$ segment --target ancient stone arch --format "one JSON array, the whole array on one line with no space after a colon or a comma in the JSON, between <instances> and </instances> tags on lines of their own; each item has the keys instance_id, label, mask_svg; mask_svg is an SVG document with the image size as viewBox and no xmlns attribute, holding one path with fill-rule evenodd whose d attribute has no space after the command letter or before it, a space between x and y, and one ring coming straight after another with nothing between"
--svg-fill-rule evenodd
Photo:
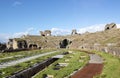
<instances>
[{"instance_id":1,"label":"ancient stone arch","mask_svg":"<svg viewBox=\"0 0 120 78\"><path fill-rule=\"evenodd\" d=\"M71 42L71 41L67 39L63 39L65 40L60 41L59 46L60 44L60 48L67 48L67 47Z\"/></svg>"},{"instance_id":2,"label":"ancient stone arch","mask_svg":"<svg viewBox=\"0 0 120 78\"><path fill-rule=\"evenodd\" d=\"M37 44L29 44L29 48L31 49L35 49L39 47L38 46Z\"/></svg>"},{"instance_id":3,"label":"ancient stone arch","mask_svg":"<svg viewBox=\"0 0 120 78\"><path fill-rule=\"evenodd\" d=\"M20 41L17 41L17 45L19 49L23 49L27 48L27 42L24 40Z\"/></svg>"},{"instance_id":4,"label":"ancient stone arch","mask_svg":"<svg viewBox=\"0 0 120 78\"><path fill-rule=\"evenodd\" d=\"M23 47L22 42L18 42L18 48L22 48Z\"/></svg>"}]
</instances>

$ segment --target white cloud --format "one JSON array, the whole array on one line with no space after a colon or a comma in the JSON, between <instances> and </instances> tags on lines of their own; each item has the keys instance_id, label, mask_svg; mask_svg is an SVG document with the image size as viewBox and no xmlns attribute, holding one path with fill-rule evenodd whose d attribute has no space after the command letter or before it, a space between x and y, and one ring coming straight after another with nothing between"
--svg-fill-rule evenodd
<instances>
[{"instance_id":1,"label":"white cloud","mask_svg":"<svg viewBox=\"0 0 120 78\"><path fill-rule=\"evenodd\" d=\"M13 4L13 6L18 6L22 5L22 2L18 1L15 1Z\"/></svg>"},{"instance_id":2,"label":"white cloud","mask_svg":"<svg viewBox=\"0 0 120 78\"><path fill-rule=\"evenodd\" d=\"M0 42L7 42L9 37L11 36L8 34L0 34Z\"/></svg>"},{"instance_id":3,"label":"white cloud","mask_svg":"<svg viewBox=\"0 0 120 78\"><path fill-rule=\"evenodd\" d=\"M35 28L28 28L26 31L22 32L15 33L11 34L0 34L0 42L7 42L9 38L18 38L24 35L27 35L31 33L34 29Z\"/></svg>"},{"instance_id":4,"label":"white cloud","mask_svg":"<svg viewBox=\"0 0 120 78\"><path fill-rule=\"evenodd\" d=\"M34 29L35 28L28 28L25 32L21 32L15 33L10 37L14 38L17 37L21 37L21 36L30 34Z\"/></svg>"},{"instance_id":5,"label":"white cloud","mask_svg":"<svg viewBox=\"0 0 120 78\"><path fill-rule=\"evenodd\" d=\"M77 28L77 32L82 34L83 33L88 32L86 31L93 33L91 32L104 31L104 28L106 24L94 24L96 25L87 26L83 28ZM72 30L69 30L57 28L52 28L51 30L53 35L67 35L71 34ZM120 29L120 24L116 24L118 29L119 27Z\"/></svg>"},{"instance_id":6,"label":"white cloud","mask_svg":"<svg viewBox=\"0 0 120 78\"><path fill-rule=\"evenodd\" d=\"M77 28L77 32L80 33L85 33L86 31L90 32L103 31L104 29L105 24L98 24L90 26L89 26L82 28ZM52 28L51 31L52 31L52 35L67 35L71 34L72 30L69 30L57 28ZM120 25L119 24L119 26L120 26Z\"/></svg>"},{"instance_id":7,"label":"white cloud","mask_svg":"<svg viewBox=\"0 0 120 78\"><path fill-rule=\"evenodd\" d=\"M86 31L90 32L103 31L104 31L105 25L107 24L95 24L97 25L87 26L88 27L78 29L78 33L85 33ZM119 27L120 29L120 24L116 24L118 29Z\"/></svg>"},{"instance_id":8,"label":"white cloud","mask_svg":"<svg viewBox=\"0 0 120 78\"><path fill-rule=\"evenodd\" d=\"M97 25L87 26L88 27L78 29L78 33L85 33L86 31L90 32L103 31L105 26L105 24L95 24Z\"/></svg>"},{"instance_id":9,"label":"white cloud","mask_svg":"<svg viewBox=\"0 0 120 78\"><path fill-rule=\"evenodd\" d=\"M57 35L55 36L62 35L67 35L71 33L71 30L62 29L58 28L53 28L51 29L52 35Z\"/></svg>"},{"instance_id":10,"label":"white cloud","mask_svg":"<svg viewBox=\"0 0 120 78\"><path fill-rule=\"evenodd\" d=\"M32 28L29 28L25 31L24 32L20 32L12 34L0 34L0 42L5 42L10 38L17 38L23 36L21 35L25 35L32 34L32 31L36 30L35 29L31 27ZM89 26L82 28L78 28L77 31L79 33L85 33L86 31L90 32L103 31L106 24L97 24L95 25ZM73 30L63 29L57 28L53 28L51 29L52 35L58 36L61 35L70 35L72 31ZM117 24L117 28L120 28L120 24Z\"/></svg>"},{"instance_id":11,"label":"white cloud","mask_svg":"<svg viewBox=\"0 0 120 78\"><path fill-rule=\"evenodd\" d=\"M120 29L120 24L116 24L118 29L119 27Z\"/></svg>"}]
</instances>

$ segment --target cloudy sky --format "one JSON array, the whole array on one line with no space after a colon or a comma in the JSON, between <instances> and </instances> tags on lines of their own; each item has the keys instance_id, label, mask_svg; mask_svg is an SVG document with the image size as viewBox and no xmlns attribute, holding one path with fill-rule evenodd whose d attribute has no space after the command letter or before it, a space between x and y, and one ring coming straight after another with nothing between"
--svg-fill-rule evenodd
<instances>
[{"instance_id":1,"label":"cloudy sky","mask_svg":"<svg viewBox=\"0 0 120 78\"><path fill-rule=\"evenodd\" d=\"M57 35L66 34L70 34L72 29L78 29L76 30L80 33L83 33L87 31L91 32L100 31L104 29L105 24L113 22L118 24L119 27L120 25L120 9L119 11L120 5L120 0L0 0L0 42L4 42L7 41L8 38L20 37L21 35L34 34L39 35L39 31L48 29L52 31L52 34Z\"/></svg>"}]
</instances>

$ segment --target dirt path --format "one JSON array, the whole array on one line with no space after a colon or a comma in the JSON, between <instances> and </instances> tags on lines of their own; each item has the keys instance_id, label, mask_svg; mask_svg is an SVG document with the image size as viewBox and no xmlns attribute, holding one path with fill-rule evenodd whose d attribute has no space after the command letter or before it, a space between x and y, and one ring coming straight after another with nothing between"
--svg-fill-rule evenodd
<instances>
[{"instance_id":1,"label":"dirt path","mask_svg":"<svg viewBox=\"0 0 120 78\"><path fill-rule=\"evenodd\" d=\"M28 61L34 59L44 56L57 52L58 51L52 51L54 52L50 52L41 54L28 57L17 60L5 63L0 64L0 68L5 68L11 66L13 66L20 63Z\"/></svg>"},{"instance_id":2,"label":"dirt path","mask_svg":"<svg viewBox=\"0 0 120 78\"><path fill-rule=\"evenodd\" d=\"M94 76L101 73L103 68L103 64L101 63L103 63L103 59L99 56L95 54L89 54L90 58L90 60L88 64L83 68L77 72L73 75L72 74L71 78L93 78L93 76Z\"/></svg>"}]
</instances>

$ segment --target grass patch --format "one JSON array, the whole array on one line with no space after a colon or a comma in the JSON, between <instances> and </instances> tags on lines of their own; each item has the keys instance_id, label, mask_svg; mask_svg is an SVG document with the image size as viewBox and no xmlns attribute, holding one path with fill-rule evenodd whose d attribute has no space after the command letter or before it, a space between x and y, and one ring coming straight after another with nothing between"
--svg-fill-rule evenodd
<instances>
[{"instance_id":1,"label":"grass patch","mask_svg":"<svg viewBox=\"0 0 120 78\"><path fill-rule=\"evenodd\" d=\"M53 56L60 54L62 51L58 51L58 52L44 56L41 57L36 59L25 62L18 64L14 66L9 67L1 69L0 70L0 78L5 77L12 75L17 72L21 71L30 67L34 65L35 64L42 62L42 61L47 59Z\"/></svg>"},{"instance_id":2,"label":"grass patch","mask_svg":"<svg viewBox=\"0 0 120 78\"><path fill-rule=\"evenodd\" d=\"M120 78L120 58L117 57L107 53L101 52L94 52L100 55L104 60L104 67L101 75L94 77L97 78Z\"/></svg>"},{"instance_id":3,"label":"grass patch","mask_svg":"<svg viewBox=\"0 0 120 78\"><path fill-rule=\"evenodd\" d=\"M32 56L39 54L49 52L54 50L52 49L45 49L43 50L38 50L24 51L16 52L4 53L0 53L0 63L5 62L7 62L19 59Z\"/></svg>"},{"instance_id":4,"label":"grass patch","mask_svg":"<svg viewBox=\"0 0 120 78\"><path fill-rule=\"evenodd\" d=\"M69 54L64 56L64 58L62 58L53 63L52 65L48 66L49 67L44 70L38 73L34 78L43 78L44 75L47 74L55 76L53 77L56 78L63 78L69 76L73 71L77 70L82 67L88 62L89 56L85 53L77 51L73 52L75 53L71 53ZM58 64L59 63L68 63L68 66L64 67L62 67L58 70L54 70L53 68L54 68L56 64ZM83 55L87 57L81 59L80 56ZM79 62L80 59L85 61L82 62ZM66 59L69 59L69 61L65 62Z\"/></svg>"}]
</instances>

